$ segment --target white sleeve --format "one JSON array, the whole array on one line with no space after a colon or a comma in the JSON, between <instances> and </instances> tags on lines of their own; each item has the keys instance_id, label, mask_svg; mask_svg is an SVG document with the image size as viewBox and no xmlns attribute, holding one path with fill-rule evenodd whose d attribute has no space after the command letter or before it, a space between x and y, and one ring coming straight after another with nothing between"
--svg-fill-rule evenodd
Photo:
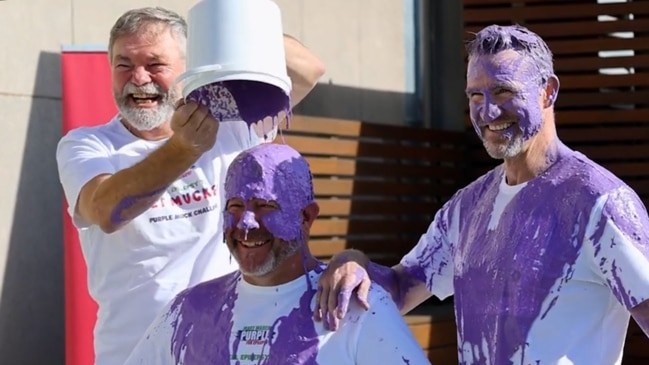
<instances>
[{"instance_id":1,"label":"white sleeve","mask_svg":"<svg viewBox=\"0 0 649 365\"><path fill-rule=\"evenodd\" d=\"M592 263L604 284L608 286L618 301L629 310L649 298L649 219L644 205L633 191L628 188L623 187L599 198L591 212L590 220L585 233L585 243L591 256Z\"/></svg>"},{"instance_id":2,"label":"white sleeve","mask_svg":"<svg viewBox=\"0 0 649 365\"><path fill-rule=\"evenodd\" d=\"M362 314L361 328L358 334L355 358L355 365L398 364L420 365L425 364L430 365L430 361L408 327L389 294L378 285L374 285L370 291L370 309Z\"/></svg>"},{"instance_id":3,"label":"white sleeve","mask_svg":"<svg viewBox=\"0 0 649 365\"><path fill-rule=\"evenodd\" d=\"M436 213L433 221L430 225L426 233L422 235L416 246L408 253L403 257L400 263L408 274L413 278L424 283L429 291L441 299L448 297L454 293L453 284L453 270L452 247L448 239L448 216L451 204L447 203Z\"/></svg>"},{"instance_id":4,"label":"white sleeve","mask_svg":"<svg viewBox=\"0 0 649 365\"><path fill-rule=\"evenodd\" d=\"M139 341L123 365L176 365L177 362L172 351L173 346L172 342L174 333L173 323L177 323L182 304L178 304L178 297L169 303L165 307L156 318ZM171 310L172 306L176 308ZM178 356L182 356L179 352Z\"/></svg>"},{"instance_id":5,"label":"white sleeve","mask_svg":"<svg viewBox=\"0 0 649 365\"><path fill-rule=\"evenodd\" d=\"M104 174L113 174L116 172L113 164L111 163L108 152L105 146L96 136L90 135L81 130L72 130L60 140L57 147L56 156L60 182L61 182L66 199L69 205L68 210L73 222L77 228L86 228L92 224L76 214L76 207L80 191L90 180L99 175Z\"/></svg>"}]
</instances>

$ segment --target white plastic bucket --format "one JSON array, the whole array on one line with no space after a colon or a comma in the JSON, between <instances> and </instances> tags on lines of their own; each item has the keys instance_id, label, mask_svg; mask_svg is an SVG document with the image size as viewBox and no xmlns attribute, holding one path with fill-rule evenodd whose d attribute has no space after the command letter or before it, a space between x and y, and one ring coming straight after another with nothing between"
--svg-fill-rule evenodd
<instances>
[{"instance_id":1,"label":"white plastic bucket","mask_svg":"<svg viewBox=\"0 0 649 365\"><path fill-rule=\"evenodd\" d=\"M265 101L267 105L281 103L286 105L272 105L264 117L277 115L278 108L287 112L290 107L288 99L291 89L291 82L287 74L281 14L278 6L272 0L202 0L190 9L187 19L188 25L187 56L186 60L187 70L176 81L181 84L182 96L187 99L202 99L204 103L209 102L212 113L218 120L225 121L241 117L236 109L234 89L238 89L240 94L246 90L257 93L254 98ZM250 124L258 121L245 120Z\"/></svg>"}]
</instances>

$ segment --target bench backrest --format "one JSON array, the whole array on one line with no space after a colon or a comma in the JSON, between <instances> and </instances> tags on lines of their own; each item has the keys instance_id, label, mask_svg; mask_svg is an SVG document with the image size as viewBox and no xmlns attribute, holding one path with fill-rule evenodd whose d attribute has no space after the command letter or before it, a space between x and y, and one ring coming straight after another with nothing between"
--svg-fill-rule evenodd
<instances>
[{"instance_id":1,"label":"bench backrest","mask_svg":"<svg viewBox=\"0 0 649 365\"><path fill-rule=\"evenodd\" d=\"M287 143L302 153L309 161L314 177L314 186L320 214L311 231L310 247L315 256L325 260L332 255L346 248L357 248L367 253L373 260L390 265L395 264L418 240L425 231L439 207L460 187L467 181L464 171L466 133L452 132L402 126L382 125L355 121L303 116L292 116L289 129L282 129L282 136L277 138L277 143Z\"/></svg>"}]
</instances>

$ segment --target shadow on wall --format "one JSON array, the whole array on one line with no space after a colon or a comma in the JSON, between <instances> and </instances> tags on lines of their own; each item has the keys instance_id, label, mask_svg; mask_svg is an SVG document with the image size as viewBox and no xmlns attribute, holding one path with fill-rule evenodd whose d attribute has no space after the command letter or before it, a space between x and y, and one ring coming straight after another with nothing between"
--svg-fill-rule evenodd
<instances>
[{"instance_id":1,"label":"shadow on wall","mask_svg":"<svg viewBox=\"0 0 649 365\"><path fill-rule=\"evenodd\" d=\"M22 165L7 258L6 268L0 301L0 352L3 364L51 364L56 365L64 363L64 323L62 193L58 179L55 157L56 145L61 135L61 106L60 97L33 97L29 118L24 151L16 151L16 157L22 156ZM56 86L61 84L60 54L41 52L33 95L51 95Z\"/></svg>"},{"instance_id":2,"label":"shadow on wall","mask_svg":"<svg viewBox=\"0 0 649 365\"><path fill-rule=\"evenodd\" d=\"M294 110L295 114L311 116L317 116L344 119L358 120L375 123L414 126L420 124L420 112L415 93L404 93L357 88L320 83L314 89Z\"/></svg>"}]
</instances>

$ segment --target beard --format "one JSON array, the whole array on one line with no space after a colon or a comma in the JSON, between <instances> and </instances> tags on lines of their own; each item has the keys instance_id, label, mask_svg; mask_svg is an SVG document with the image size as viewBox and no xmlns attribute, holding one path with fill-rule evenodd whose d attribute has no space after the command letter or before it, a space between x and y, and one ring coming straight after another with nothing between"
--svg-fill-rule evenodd
<instances>
[{"instance_id":1,"label":"beard","mask_svg":"<svg viewBox=\"0 0 649 365\"><path fill-rule=\"evenodd\" d=\"M149 131L154 129L169 121L175 111L175 103L180 97L180 93L175 89L171 89L167 91L155 83L148 83L138 87L129 81L124 87L121 94L114 91L114 97L121 116L134 128L140 131ZM133 104L132 94L142 94L157 95L156 101L157 105L153 108L141 108Z\"/></svg>"},{"instance_id":2,"label":"beard","mask_svg":"<svg viewBox=\"0 0 649 365\"><path fill-rule=\"evenodd\" d=\"M516 133L516 134L502 142L497 142L495 143L482 138L484 148L489 155L491 157L495 159L507 159L515 157L524 152L524 141L523 137L520 133Z\"/></svg>"},{"instance_id":3,"label":"beard","mask_svg":"<svg viewBox=\"0 0 649 365\"><path fill-rule=\"evenodd\" d=\"M270 244L273 246L263 262L255 267L251 268L245 267L246 265L241 266L241 261L234 249L231 249L231 253L239 265L240 271L245 275L255 277L260 277L268 274L272 272L276 269L290 257L297 253L303 245L301 240L283 241L278 239L274 239Z\"/></svg>"}]
</instances>

